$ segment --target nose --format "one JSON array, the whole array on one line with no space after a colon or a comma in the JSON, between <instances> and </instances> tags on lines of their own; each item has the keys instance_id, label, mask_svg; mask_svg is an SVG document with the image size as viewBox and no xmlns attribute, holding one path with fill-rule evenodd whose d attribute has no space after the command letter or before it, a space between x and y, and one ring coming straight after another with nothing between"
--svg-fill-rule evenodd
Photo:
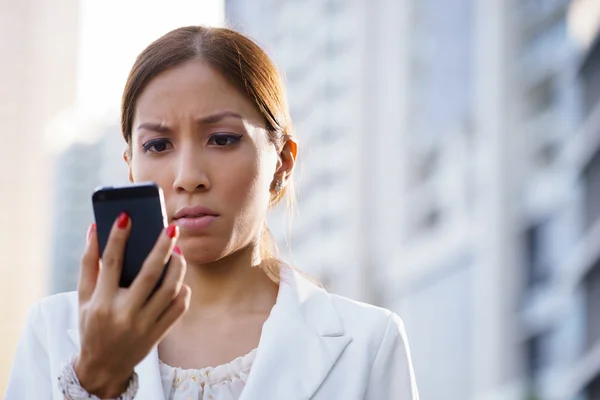
<instances>
[{"instance_id":1,"label":"nose","mask_svg":"<svg viewBox=\"0 0 600 400\"><path fill-rule=\"evenodd\" d=\"M207 191L210 187L210 181L207 171L207 167L203 161L203 158L197 149L192 146L189 147L180 151L178 157L176 177L173 184L173 188L175 192L186 192L191 193L199 191Z\"/></svg>"}]
</instances>

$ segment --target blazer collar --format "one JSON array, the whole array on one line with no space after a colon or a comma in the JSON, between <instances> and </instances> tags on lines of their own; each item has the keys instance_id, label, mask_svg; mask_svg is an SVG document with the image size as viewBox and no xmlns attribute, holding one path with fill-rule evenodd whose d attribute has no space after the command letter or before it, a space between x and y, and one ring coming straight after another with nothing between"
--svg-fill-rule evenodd
<instances>
[{"instance_id":1,"label":"blazer collar","mask_svg":"<svg viewBox=\"0 0 600 400\"><path fill-rule=\"evenodd\" d=\"M330 294L312 283L291 267L282 267L280 285L276 303L263 327L256 357L240 400L260 400L280 399L284 397L288 400L310 399L318 389L352 338L346 334L340 317L332 302ZM155 347L135 368L139 378L139 391L137 397L149 400L164 400L157 348ZM79 350L80 344L78 329L68 329L68 335Z\"/></svg>"},{"instance_id":2,"label":"blazer collar","mask_svg":"<svg viewBox=\"0 0 600 400\"><path fill-rule=\"evenodd\" d=\"M294 269L282 266L280 287L276 304L263 328L256 358L252 367L247 383L240 400L269 399L282 399L291 400L310 399L315 393L352 339L346 334L340 317L328 293L310 282Z\"/></svg>"}]
</instances>

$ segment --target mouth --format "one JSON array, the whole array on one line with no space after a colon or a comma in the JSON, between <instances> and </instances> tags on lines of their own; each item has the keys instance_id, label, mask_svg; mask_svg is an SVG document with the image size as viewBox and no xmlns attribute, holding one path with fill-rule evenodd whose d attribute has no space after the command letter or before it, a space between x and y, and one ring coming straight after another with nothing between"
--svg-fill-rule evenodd
<instances>
[{"instance_id":1,"label":"mouth","mask_svg":"<svg viewBox=\"0 0 600 400\"><path fill-rule=\"evenodd\" d=\"M183 219L190 219L208 217L218 217L219 214L205 207L199 206L192 207L185 207L176 212L173 217L174 220Z\"/></svg>"},{"instance_id":2,"label":"mouth","mask_svg":"<svg viewBox=\"0 0 600 400\"><path fill-rule=\"evenodd\" d=\"M202 231L209 227L219 216L219 214L205 207L197 206L193 207L185 207L176 212L173 218L174 223L180 227L184 231Z\"/></svg>"}]
</instances>

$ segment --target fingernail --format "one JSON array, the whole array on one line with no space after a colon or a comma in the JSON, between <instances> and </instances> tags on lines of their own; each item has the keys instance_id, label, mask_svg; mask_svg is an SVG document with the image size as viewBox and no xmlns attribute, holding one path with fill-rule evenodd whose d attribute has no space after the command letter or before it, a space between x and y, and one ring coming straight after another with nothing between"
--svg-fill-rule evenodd
<instances>
[{"instance_id":1,"label":"fingernail","mask_svg":"<svg viewBox=\"0 0 600 400\"><path fill-rule=\"evenodd\" d=\"M127 227L129 220L129 216L127 213L123 212L119 215L117 222L117 224L118 228L123 229Z\"/></svg>"},{"instance_id":2,"label":"fingernail","mask_svg":"<svg viewBox=\"0 0 600 400\"><path fill-rule=\"evenodd\" d=\"M89 244L92 233L96 228L96 224L94 223L89 226L87 234L87 241Z\"/></svg>"},{"instance_id":3,"label":"fingernail","mask_svg":"<svg viewBox=\"0 0 600 400\"><path fill-rule=\"evenodd\" d=\"M169 225L166 232L168 237L170 237L172 240L177 234L178 229L177 225Z\"/></svg>"},{"instance_id":4,"label":"fingernail","mask_svg":"<svg viewBox=\"0 0 600 400\"><path fill-rule=\"evenodd\" d=\"M177 254L181 255L182 254L180 249L176 244L173 249L173 251Z\"/></svg>"}]
</instances>

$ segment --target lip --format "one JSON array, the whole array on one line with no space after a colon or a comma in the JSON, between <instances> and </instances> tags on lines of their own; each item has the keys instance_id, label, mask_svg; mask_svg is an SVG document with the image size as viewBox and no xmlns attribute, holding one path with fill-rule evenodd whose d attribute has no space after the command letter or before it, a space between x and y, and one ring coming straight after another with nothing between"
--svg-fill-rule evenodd
<instances>
[{"instance_id":1,"label":"lip","mask_svg":"<svg viewBox=\"0 0 600 400\"><path fill-rule=\"evenodd\" d=\"M211 225L219 216L217 213L203 206L194 206L192 207L185 207L176 212L173 218L173 222L181 228L179 229L190 231L202 231Z\"/></svg>"},{"instance_id":2,"label":"lip","mask_svg":"<svg viewBox=\"0 0 600 400\"><path fill-rule=\"evenodd\" d=\"M179 210L174 214L173 219L178 220L176 219L189 218L198 218L206 216L213 216L218 218L219 214L213 211L208 208L201 206L194 206L190 207L184 207Z\"/></svg>"},{"instance_id":3,"label":"lip","mask_svg":"<svg viewBox=\"0 0 600 400\"><path fill-rule=\"evenodd\" d=\"M174 222L181 229L187 231L201 231L205 229L211 225L218 217L214 215L205 215L200 217L186 217L175 219Z\"/></svg>"}]
</instances>

